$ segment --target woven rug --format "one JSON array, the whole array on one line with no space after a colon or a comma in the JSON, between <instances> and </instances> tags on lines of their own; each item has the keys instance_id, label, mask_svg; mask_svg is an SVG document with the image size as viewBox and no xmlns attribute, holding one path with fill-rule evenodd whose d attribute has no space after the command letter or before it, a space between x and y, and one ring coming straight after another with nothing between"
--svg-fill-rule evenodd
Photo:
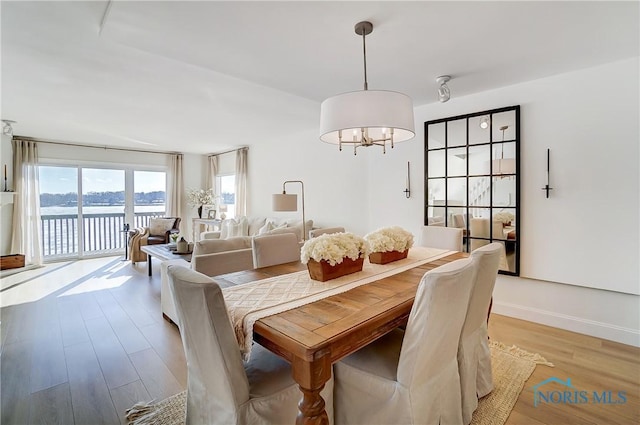
<instances>
[{"instance_id":1,"label":"woven rug","mask_svg":"<svg viewBox=\"0 0 640 425\"><path fill-rule=\"evenodd\" d=\"M533 372L537 364L554 366L538 354L530 353L515 346L508 347L498 342L490 341L492 360L492 366L494 382L494 390L488 395L479 400L478 409L473 413L472 425L501 425L505 423L523 388L525 383ZM159 402L139 403L127 410L126 420L128 425L185 425L186 390Z\"/></svg>"}]
</instances>

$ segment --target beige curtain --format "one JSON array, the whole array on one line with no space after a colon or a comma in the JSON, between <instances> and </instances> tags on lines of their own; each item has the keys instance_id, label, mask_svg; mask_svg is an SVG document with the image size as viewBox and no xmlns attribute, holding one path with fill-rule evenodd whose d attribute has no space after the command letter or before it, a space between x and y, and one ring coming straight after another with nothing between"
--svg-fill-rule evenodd
<instances>
[{"instance_id":1,"label":"beige curtain","mask_svg":"<svg viewBox=\"0 0 640 425\"><path fill-rule=\"evenodd\" d=\"M31 141L12 139L14 172L13 180L16 193L13 206L13 217L11 253L25 255L25 264L31 264L38 265L42 264L42 257L40 235L41 224L40 214L37 143Z\"/></svg>"},{"instance_id":2,"label":"beige curtain","mask_svg":"<svg viewBox=\"0 0 640 425\"><path fill-rule=\"evenodd\" d=\"M210 188L214 190L214 194L216 191L216 177L218 173L219 167L219 160L218 155L210 155L208 157L207 180L207 188ZM218 195L220 194L215 193Z\"/></svg>"},{"instance_id":3,"label":"beige curtain","mask_svg":"<svg viewBox=\"0 0 640 425\"><path fill-rule=\"evenodd\" d=\"M247 164L248 148L240 148L236 153L236 164L235 187L235 196L236 216L243 216L247 214L247 195L246 190L247 182L248 166Z\"/></svg>"},{"instance_id":4,"label":"beige curtain","mask_svg":"<svg viewBox=\"0 0 640 425\"><path fill-rule=\"evenodd\" d=\"M183 211L182 207L183 203L184 184L183 183L183 154L172 154L170 157L170 162L169 171L167 175L167 202L166 215L169 217L182 217Z\"/></svg>"}]
</instances>

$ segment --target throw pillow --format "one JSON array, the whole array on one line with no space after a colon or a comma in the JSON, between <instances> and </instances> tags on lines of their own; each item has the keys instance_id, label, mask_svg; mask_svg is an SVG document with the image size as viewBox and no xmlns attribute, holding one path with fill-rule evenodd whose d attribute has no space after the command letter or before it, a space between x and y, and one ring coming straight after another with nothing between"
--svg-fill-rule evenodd
<instances>
[{"instance_id":1,"label":"throw pillow","mask_svg":"<svg viewBox=\"0 0 640 425\"><path fill-rule=\"evenodd\" d=\"M266 234L268 233L275 228L274 224L272 222L268 221L259 229L257 234L260 235Z\"/></svg>"},{"instance_id":2,"label":"throw pillow","mask_svg":"<svg viewBox=\"0 0 640 425\"><path fill-rule=\"evenodd\" d=\"M266 218L264 217L253 217L251 218L247 217L248 225L248 236L254 236L258 234L259 234L259 230L266 224Z\"/></svg>"},{"instance_id":3,"label":"throw pillow","mask_svg":"<svg viewBox=\"0 0 640 425\"><path fill-rule=\"evenodd\" d=\"M248 221L246 217L242 217L237 221L233 219L225 220L222 224L220 239L227 239L233 237L244 236L248 236Z\"/></svg>"},{"instance_id":4,"label":"throw pillow","mask_svg":"<svg viewBox=\"0 0 640 425\"><path fill-rule=\"evenodd\" d=\"M230 236L229 235L229 229L235 226L237 226L237 222L233 219L227 219L222 222L221 227L220 239L225 239Z\"/></svg>"},{"instance_id":5,"label":"throw pillow","mask_svg":"<svg viewBox=\"0 0 640 425\"><path fill-rule=\"evenodd\" d=\"M172 229L175 222L175 218L151 218L149 222L149 234L158 236L160 235L164 236L166 232Z\"/></svg>"}]
</instances>

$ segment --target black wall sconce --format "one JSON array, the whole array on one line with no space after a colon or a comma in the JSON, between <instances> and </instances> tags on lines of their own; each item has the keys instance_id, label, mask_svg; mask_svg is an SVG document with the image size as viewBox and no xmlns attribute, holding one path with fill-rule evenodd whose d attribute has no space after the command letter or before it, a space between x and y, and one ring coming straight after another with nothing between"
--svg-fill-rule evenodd
<instances>
[{"instance_id":1,"label":"black wall sconce","mask_svg":"<svg viewBox=\"0 0 640 425\"><path fill-rule=\"evenodd\" d=\"M545 191L546 191L546 198L549 198L550 192L554 188L550 187L550 150L548 147L547 152L547 160L546 181L546 185L542 188L541 189Z\"/></svg>"},{"instance_id":2,"label":"black wall sconce","mask_svg":"<svg viewBox=\"0 0 640 425\"><path fill-rule=\"evenodd\" d=\"M406 198L410 198L410 162L407 162L407 168L406 187L404 191Z\"/></svg>"}]
</instances>

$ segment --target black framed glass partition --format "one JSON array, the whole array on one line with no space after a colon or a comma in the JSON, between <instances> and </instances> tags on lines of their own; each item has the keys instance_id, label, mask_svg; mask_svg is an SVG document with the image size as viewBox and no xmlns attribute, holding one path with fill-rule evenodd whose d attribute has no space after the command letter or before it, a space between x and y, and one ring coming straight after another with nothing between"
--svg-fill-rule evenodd
<instances>
[{"instance_id":1,"label":"black framed glass partition","mask_svg":"<svg viewBox=\"0 0 640 425\"><path fill-rule=\"evenodd\" d=\"M500 242L504 247L500 268L500 273L519 276L521 233L518 225L520 218L520 105L502 108L425 122L425 197L424 224L462 228L464 236L464 250L470 252L491 242Z\"/></svg>"}]
</instances>

